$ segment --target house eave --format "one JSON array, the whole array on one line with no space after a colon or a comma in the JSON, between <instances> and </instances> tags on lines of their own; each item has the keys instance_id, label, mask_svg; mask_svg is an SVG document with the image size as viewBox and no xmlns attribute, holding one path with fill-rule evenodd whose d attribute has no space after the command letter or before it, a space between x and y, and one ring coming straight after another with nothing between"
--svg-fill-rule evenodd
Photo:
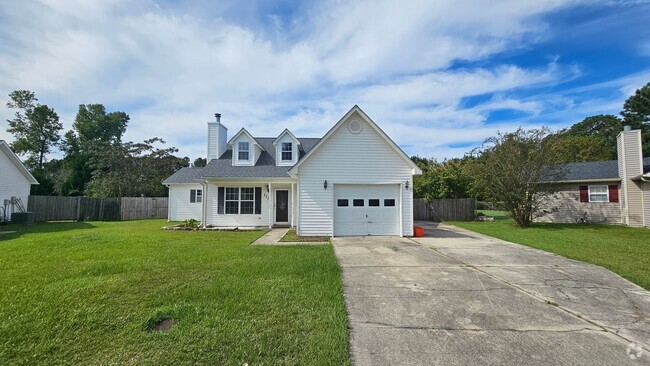
<instances>
[{"instance_id":1,"label":"house eave","mask_svg":"<svg viewBox=\"0 0 650 366\"><path fill-rule=\"evenodd\" d=\"M605 182L620 182L622 178L601 178L599 179L591 179L569 180L565 180L553 181L541 182L547 184L569 183L584 183Z\"/></svg>"}]
</instances>

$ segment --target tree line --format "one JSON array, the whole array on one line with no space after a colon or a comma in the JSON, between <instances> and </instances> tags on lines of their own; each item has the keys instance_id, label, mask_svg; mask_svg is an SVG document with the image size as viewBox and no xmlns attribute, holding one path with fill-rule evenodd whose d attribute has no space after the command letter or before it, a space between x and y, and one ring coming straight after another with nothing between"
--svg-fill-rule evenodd
<instances>
[{"instance_id":1,"label":"tree line","mask_svg":"<svg viewBox=\"0 0 650 366\"><path fill-rule=\"evenodd\" d=\"M441 161L415 156L411 158L423 171L423 175L414 177L414 197L430 200L442 198L454 198L473 197L497 204L497 208L508 211L519 226L528 226L534 218L543 199L555 191L556 186L548 182L560 180L565 172L564 163L610 160L617 159L617 136L626 124L641 130L643 156L650 157L650 82L638 90L624 102L620 116L610 115L590 116L566 129L554 132L545 127L529 130L520 129L511 133L500 133L485 140L482 145L462 157Z\"/></svg>"},{"instance_id":2,"label":"tree line","mask_svg":"<svg viewBox=\"0 0 650 366\"><path fill-rule=\"evenodd\" d=\"M161 184L162 180L182 167L190 165L190 158L177 156L178 148L165 146L165 141L156 136L141 142L122 141L130 119L129 115L121 111L107 112L103 104L80 104L72 128L61 135L63 125L54 109L38 101L34 92L27 90L16 90L9 94L7 107L15 111L14 118L7 120L9 126L7 130L15 139L10 145L13 151L23 158L25 165L41 184L32 186L32 194L73 196L82 195L94 197L159 196L167 196L167 188ZM61 159L48 159L49 155L57 148L64 154ZM205 159L194 160L197 165L205 165Z\"/></svg>"}]
</instances>

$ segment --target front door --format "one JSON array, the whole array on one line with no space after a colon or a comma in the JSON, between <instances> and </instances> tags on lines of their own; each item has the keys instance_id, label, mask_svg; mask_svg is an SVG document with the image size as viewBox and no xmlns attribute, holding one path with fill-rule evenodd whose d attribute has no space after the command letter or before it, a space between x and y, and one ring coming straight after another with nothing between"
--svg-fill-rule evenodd
<instances>
[{"instance_id":1,"label":"front door","mask_svg":"<svg viewBox=\"0 0 650 366\"><path fill-rule=\"evenodd\" d=\"M276 205L275 206L275 219L276 223L289 223L289 195L288 190L277 190L275 196L276 194L275 201Z\"/></svg>"}]
</instances>

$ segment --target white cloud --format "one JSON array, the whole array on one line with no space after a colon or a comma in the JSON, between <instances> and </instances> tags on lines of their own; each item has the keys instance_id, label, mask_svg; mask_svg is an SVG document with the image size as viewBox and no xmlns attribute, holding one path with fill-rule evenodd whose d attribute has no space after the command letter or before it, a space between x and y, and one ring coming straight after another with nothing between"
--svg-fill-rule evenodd
<instances>
[{"instance_id":1,"label":"white cloud","mask_svg":"<svg viewBox=\"0 0 650 366\"><path fill-rule=\"evenodd\" d=\"M437 154L459 155L461 148L448 148L449 144L476 142L494 133L496 129L513 130L518 124L485 125L490 113L508 108L534 118L551 103L565 103L548 97L543 100L515 97L513 91L550 85L577 76L579 71L555 61L530 68L506 64L471 66L496 54L528 46L544 37L548 29L541 16L569 5L563 1L525 2L515 0L498 2L468 1L460 5L454 1L321 2L288 20L277 14L267 14L268 27L231 16L237 1L218 6L208 2L197 7L121 0L101 1L63 1L46 0L11 2L1 8L0 98L17 88L34 90L42 102L53 106L61 115L66 128L70 128L78 103L99 103L128 112L132 119L125 138L139 140L156 135L181 149L182 155L201 156L205 153L205 124L217 110L232 134L244 125L257 135L274 136L287 127L299 135L322 136L353 104L359 104L409 153L443 157ZM464 98L489 94L488 100L468 108L463 105ZM10 139L2 127L12 112L0 107L0 138ZM459 60L468 63L464 69L448 68ZM250 13L257 5L246 4ZM212 10L205 14L200 7ZM521 122L533 126L530 120Z\"/></svg>"}]
</instances>

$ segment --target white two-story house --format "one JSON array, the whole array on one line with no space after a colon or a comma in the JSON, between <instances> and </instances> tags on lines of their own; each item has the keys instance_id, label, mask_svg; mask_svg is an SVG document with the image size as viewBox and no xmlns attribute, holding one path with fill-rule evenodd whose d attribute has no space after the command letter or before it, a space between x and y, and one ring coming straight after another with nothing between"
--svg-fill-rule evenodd
<instances>
[{"instance_id":1,"label":"white two-story house","mask_svg":"<svg viewBox=\"0 0 650 366\"><path fill-rule=\"evenodd\" d=\"M354 106L321 138L298 138L286 128L276 137L256 137L243 128L228 140L227 129L221 122L218 113L215 122L208 122L208 164L202 168L183 168L162 182L169 187L169 221L178 221L192 218L200 220L203 226L235 228L284 226L297 228L298 236L324 236L378 235L409 236L413 235L413 176L422 173L417 166L358 106Z\"/></svg>"}]
</instances>

